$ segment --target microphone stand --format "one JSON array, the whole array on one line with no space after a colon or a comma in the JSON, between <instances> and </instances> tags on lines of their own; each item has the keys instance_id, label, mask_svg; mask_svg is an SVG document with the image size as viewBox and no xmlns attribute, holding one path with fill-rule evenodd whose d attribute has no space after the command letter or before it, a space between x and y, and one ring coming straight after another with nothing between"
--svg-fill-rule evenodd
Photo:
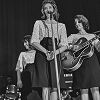
<instances>
[{"instance_id":1,"label":"microphone stand","mask_svg":"<svg viewBox=\"0 0 100 100\"><path fill-rule=\"evenodd\" d=\"M51 21L52 17L52 14L50 14L51 27L52 37L53 46L54 56L55 67L56 73L57 84L58 96L59 98L57 99L61 100L60 90L60 86L58 73L58 66L57 59L55 51L56 51L55 42L55 38L53 30L52 19Z\"/></svg>"}]
</instances>

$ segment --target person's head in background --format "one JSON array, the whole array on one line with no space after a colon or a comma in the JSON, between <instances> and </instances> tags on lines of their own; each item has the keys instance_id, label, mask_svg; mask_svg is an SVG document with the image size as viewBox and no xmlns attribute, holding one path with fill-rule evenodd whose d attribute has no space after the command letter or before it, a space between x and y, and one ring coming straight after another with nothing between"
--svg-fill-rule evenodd
<instances>
[{"instance_id":1,"label":"person's head in background","mask_svg":"<svg viewBox=\"0 0 100 100\"><path fill-rule=\"evenodd\" d=\"M49 19L50 18L50 14L52 14L52 17L56 19L54 20L58 20L59 15L58 11L57 6L54 0L44 0L42 3L42 7L41 11L43 15L41 18L44 19Z\"/></svg>"},{"instance_id":2,"label":"person's head in background","mask_svg":"<svg viewBox=\"0 0 100 100\"><path fill-rule=\"evenodd\" d=\"M83 30L88 31L89 29L89 23L87 18L83 15L76 15L74 18L76 28L80 31Z\"/></svg>"},{"instance_id":3,"label":"person's head in background","mask_svg":"<svg viewBox=\"0 0 100 100\"><path fill-rule=\"evenodd\" d=\"M27 51L32 50L32 45L30 44L31 36L32 35L25 35L23 41L24 46Z\"/></svg>"}]
</instances>

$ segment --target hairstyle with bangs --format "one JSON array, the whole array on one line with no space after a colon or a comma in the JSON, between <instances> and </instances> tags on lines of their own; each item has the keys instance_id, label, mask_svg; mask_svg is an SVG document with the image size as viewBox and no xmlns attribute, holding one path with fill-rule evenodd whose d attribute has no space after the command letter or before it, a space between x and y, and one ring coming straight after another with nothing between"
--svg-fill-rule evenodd
<instances>
[{"instance_id":1,"label":"hairstyle with bangs","mask_svg":"<svg viewBox=\"0 0 100 100\"><path fill-rule=\"evenodd\" d=\"M42 3L42 9L41 10L42 14L43 14L41 18L43 19L47 18L46 17L44 10L44 6L48 3L49 3L53 6L54 10L54 11L53 15L56 20L58 20L59 16L59 15L58 11L57 6L54 0L44 0Z\"/></svg>"},{"instance_id":2,"label":"hairstyle with bangs","mask_svg":"<svg viewBox=\"0 0 100 100\"><path fill-rule=\"evenodd\" d=\"M79 22L80 24L81 22L85 30L89 30L89 23L87 18L83 15L76 15L74 19L75 20L76 18Z\"/></svg>"}]
</instances>

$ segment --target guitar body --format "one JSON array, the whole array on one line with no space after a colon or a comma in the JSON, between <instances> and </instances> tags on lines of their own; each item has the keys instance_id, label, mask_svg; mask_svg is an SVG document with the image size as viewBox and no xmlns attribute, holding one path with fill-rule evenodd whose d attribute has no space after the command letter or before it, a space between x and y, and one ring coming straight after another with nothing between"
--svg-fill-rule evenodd
<instances>
[{"instance_id":1,"label":"guitar body","mask_svg":"<svg viewBox=\"0 0 100 100\"><path fill-rule=\"evenodd\" d=\"M94 48L93 48L92 44L88 44L90 45L87 45L81 49L77 51L69 50L67 50L61 54L61 58L63 58L61 60L63 68L69 71L74 71L78 69L81 65L84 59L88 58L92 56L94 52ZM78 45L79 47L88 41L87 40L86 38L81 38L73 45Z\"/></svg>"}]
</instances>

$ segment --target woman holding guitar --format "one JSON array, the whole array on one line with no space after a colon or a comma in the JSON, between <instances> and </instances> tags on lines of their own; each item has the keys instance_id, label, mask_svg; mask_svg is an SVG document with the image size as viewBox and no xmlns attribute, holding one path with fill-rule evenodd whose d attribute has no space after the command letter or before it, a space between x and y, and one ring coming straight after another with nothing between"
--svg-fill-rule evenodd
<instances>
[{"instance_id":1,"label":"woman holding guitar","mask_svg":"<svg viewBox=\"0 0 100 100\"><path fill-rule=\"evenodd\" d=\"M81 67L74 71L73 72L73 89L80 89L81 93L81 99L84 100L89 100L88 94L88 90L90 89L92 94L93 100L100 100L99 88L100 86L100 66L94 50L95 50L96 47L97 51L100 51L100 43L99 39L94 39L94 41L92 41L89 45L87 49L85 49L84 54L88 55L89 56L85 59L84 60L81 66ZM76 15L75 18L75 25L78 31L78 33L76 34L71 34L68 38L68 42L76 45L75 46L73 46L73 48L74 52L75 50L76 52L79 47L79 46L83 41L84 43L84 39L88 41L96 36L94 34L90 34L85 31L89 30L89 25L88 21L86 17L82 15ZM80 38L80 42L77 43L77 42ZM90 52L90 56L89 54ZM85 58L85 55L84 56Z\"/></svg>"},{"instance_id":2,"label":"woman holding guitar","mask_svg":"<svg viewBox=\"0 0 100 100\"><path fill-rule=\"evenodd\" d=\"M67 49L67 34L65 24L58 22L58 10L56 4L54 0L44 0L42 4L42 8L41 11L43 15L42 18L42 20L37 20L34 25L31 41L32 45L36 48L35 65L35 70L36 70L34 74L34 82L33 87L42 87L43 91L42 94L43 100L47 100L49 99L48 95L50 94L51 99L49 100L57 100L57 81L56 76L55 63L53 57L54 59L53 45L54 45L52 41L53 37L55 40L56 52L57 50L59 54L60 53ZM63 71L60 65L60 63L58 55L57 56L57 63L59 63L58 66L60 82L61 82L61 87L63 87L65 82L64 79ZM60 48L61 46L61 50Z\"/></svg>"}]
</instances>

